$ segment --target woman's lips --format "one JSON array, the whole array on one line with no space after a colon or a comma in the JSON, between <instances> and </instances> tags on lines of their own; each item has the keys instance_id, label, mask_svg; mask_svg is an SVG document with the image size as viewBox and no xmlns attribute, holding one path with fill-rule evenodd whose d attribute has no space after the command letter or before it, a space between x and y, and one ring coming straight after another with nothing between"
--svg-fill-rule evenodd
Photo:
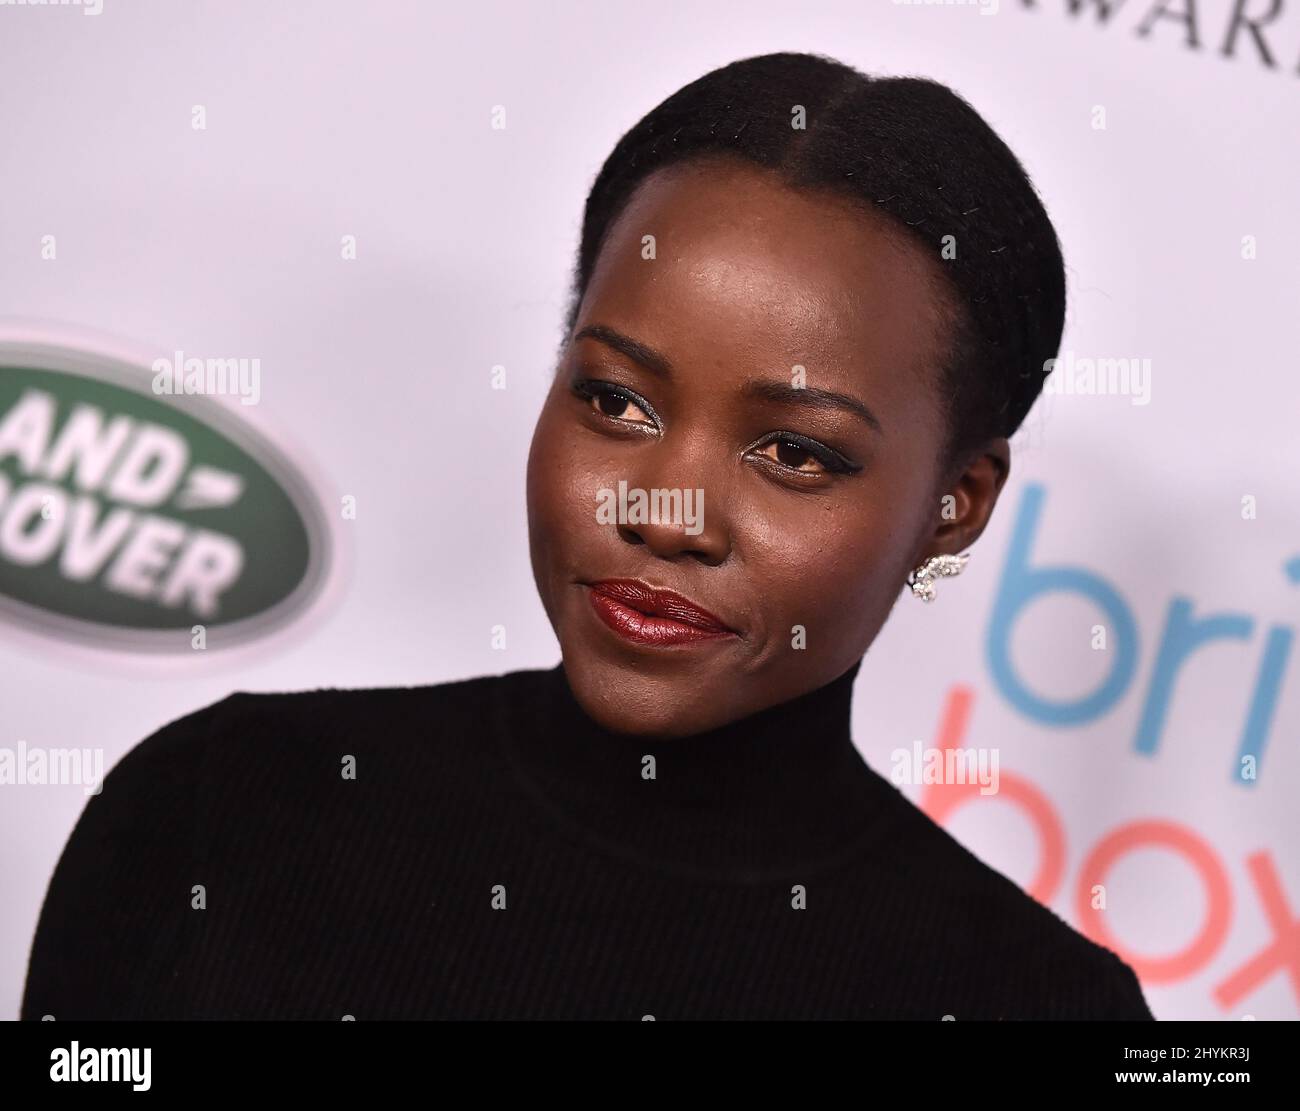
<instances>
[{"instance_id":1,"label":"woman's lips","mask_svg":"<svg viewBox=\"0 0 1300 1111\"><path fill-rule=\"evenodd\" d=\"M675 592L653 588L633 580L604 580L588 584L591 603L598 617L615 632L627 639L638 643L660 646L680 644L737 635L734 631L713 615Z\"/></svg>"}]
</instances>

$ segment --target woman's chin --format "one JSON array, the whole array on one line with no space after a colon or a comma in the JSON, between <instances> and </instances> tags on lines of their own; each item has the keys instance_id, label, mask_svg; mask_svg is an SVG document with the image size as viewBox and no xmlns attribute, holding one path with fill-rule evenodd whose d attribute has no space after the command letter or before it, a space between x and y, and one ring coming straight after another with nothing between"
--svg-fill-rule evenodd
<instances>
[{"instance_id":1,"label":"woman's chin","mask_svg":"<svg viewBox=\"0 0 1300 1111\"><path fill-rule=\"evenodd\" d=\"M564 660L565 674L576 701L590 718L610 732L651 737L677 737L700 732L719 723L713 720L721 700L694 686L685 687L682 676L654 675L602 659L566 654Z\"/></svg>"}]
</instances>

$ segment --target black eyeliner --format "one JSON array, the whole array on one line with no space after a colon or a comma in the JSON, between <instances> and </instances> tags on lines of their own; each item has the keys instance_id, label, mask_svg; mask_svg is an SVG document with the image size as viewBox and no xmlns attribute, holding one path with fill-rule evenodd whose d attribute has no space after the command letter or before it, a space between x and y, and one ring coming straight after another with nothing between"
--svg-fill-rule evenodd
<instances>
[{"instance_id":1,"label":"black eyeliner","mask_svg":"<svg viewBox=\"0 0 1300 1111\"><path fill-rule=\"evenodd\" d=\"M773 443L788 443L810 454L820 463L833 473L848 474L855 474L863 470L863 465L849 460L838 452L817 441L796 433L777 431L766 435L754 444L750 450Z\"/></svg>"},{"instance_id":2,"label":"black eyeliner","mask_svg":"<svg viewBox=\"0 0 1300 1111\"><path fill-rule=\"evenodd\" d=\"M650 417L658 430L662 431L662 423L656 411L646 400L629 388L603 380L582 378L574 381L571 388L573 393L581 397L592 399L599 396L616 396L638 406ZM612 420L621 419L616 417L608 417Z\"/></svg>"}]
</instances>

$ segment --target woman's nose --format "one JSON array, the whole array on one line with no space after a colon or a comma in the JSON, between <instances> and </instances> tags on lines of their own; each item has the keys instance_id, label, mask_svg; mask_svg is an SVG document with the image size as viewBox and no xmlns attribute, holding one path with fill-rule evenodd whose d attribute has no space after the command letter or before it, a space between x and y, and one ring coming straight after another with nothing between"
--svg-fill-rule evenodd
<instances>
[{"instance_id":1,"label":"woman's nose","mask_svg":"<svg viewBox=\"0 0 1300 1111\"><path fill-rule=\"evenodd\" d=\"M668 559L689 556L710 565L721 564L731 550L731 538L726 513L725 483L700 480L694 485L667 485L671 481L680 481L679 476L705 474L705 469L697 463L681 458L679 453L669 456L661 448L652 454L619 489L618 534L628 544L643 544L658 557Z\"/></svg>"},{"instance_id":2,"label":"woman's nose","mask_svg":"<svg viewBox=\"0 0 1300 1111\"><path fill-rule=\"evenodd\" d=\"M668 559L689 556L711 566L720 564L726 559L730 546L723 529L710 521L708 515L704 513L704 522L698 532L693 532L688 523L678 520L638 521L634 523L619 523L617 527L620 537L629 544L643 544L658 557Z\"/></svg>"}]
</instances>

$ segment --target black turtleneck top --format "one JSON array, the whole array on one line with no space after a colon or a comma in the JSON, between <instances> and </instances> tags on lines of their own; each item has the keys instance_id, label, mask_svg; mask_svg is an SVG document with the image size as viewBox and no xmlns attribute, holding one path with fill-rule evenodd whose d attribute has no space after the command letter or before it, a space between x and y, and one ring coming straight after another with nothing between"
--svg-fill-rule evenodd
<instances>
[{"instance_id":1,"label":"black turtleneck top","mask_svg":"<svg viewBox=\"0 0 1300 1111\"><path fill-rule=\"evenodd\" d=\"M561 666L422 687L235 694L164 726L127 753L84 809L52 877L34 939L21 1017L215 1019L798 1019L1151 1019L1133 971L972 855L862 760L848 727L855 667L818 691L701 735L654 740L607 732L576 703Z\"/></svg>"}]
</instances>

